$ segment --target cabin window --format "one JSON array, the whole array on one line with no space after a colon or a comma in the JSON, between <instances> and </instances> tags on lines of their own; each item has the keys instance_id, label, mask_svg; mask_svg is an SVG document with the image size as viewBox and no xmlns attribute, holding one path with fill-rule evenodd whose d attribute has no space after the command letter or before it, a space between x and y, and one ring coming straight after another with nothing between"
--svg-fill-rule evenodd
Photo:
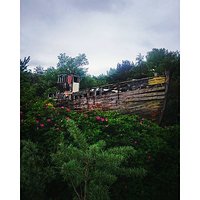
<instances>
[{"instance_id":1,"label":"cabin window","mask_svg":"<svg viewBox=\"0 0 200 200\"><path fill-rule=\"evenodd\" d=\"M75 83L79 83L79 78L78 77L74 77L74 81Z\"/></svg>"}]
</instances>

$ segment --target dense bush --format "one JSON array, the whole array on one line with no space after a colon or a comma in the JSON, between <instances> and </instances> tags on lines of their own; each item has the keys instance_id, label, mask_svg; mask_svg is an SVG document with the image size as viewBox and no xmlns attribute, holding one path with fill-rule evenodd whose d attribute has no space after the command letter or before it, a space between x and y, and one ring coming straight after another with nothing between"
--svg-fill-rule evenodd
<instances>
[{"instance_id":1,"label":"dense bush","mask_svg":"<svg viewBox=\"0 0 200 200\"><path fill-rule=\"evenodd\" d=\"M81 141L84 140L87 147L82 157L87 157L88 153L96 148L94 155L96 155L93 161L98 162L92 166L100 167L99 162L100 155L104 155L112 149L115 148L129 147L133 153L119 153L114 156L119 155L120 161L115 160L118 164L113 163L110 168L105 166L110 162L102 156L102 166L105 173L112 174L112 180L108 183L106 188L102 189L102 183L99 188L91 187L93 192L90 191L90 195L98 193L101 195L100 189L104 190L104 194L111 199L136 199L140 200L159 199L179 199L179 126L163 128L149 121L133 115L121 115L116 112L106 112L96 111L84 113L75 112L63 106L56 108L53 102L45 101L38 101L31 106L27 112L21 112L21 195L22 199L71 199L75 196L73 187L69 180L69 174L67 175L65 170L63 173L63 165L69 170L70 166L74 166L73 162L77 162L81 167L86 166L81 162L78 151L81 151ZM125 176L126 168L128 173L130 168L134 170L134 175ZM76 154L67 157L68 150L76 150ZM78 192L82 186L82 180L75 187ZM94 174L90 180L96 180ZM103 176L100 177L99 183L103 180ZM70 171L78 175L77 171ZM117 167L118 171L113 170ZM112 161L114 157L109 160Z\"/></svg>"}]
</instances>

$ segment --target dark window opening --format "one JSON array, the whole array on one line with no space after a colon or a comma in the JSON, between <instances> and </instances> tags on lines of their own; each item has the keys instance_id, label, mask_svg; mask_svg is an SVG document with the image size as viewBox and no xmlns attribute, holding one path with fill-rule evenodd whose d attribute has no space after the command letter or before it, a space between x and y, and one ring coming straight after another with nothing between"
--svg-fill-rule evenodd
<instances>
[{"instance_id":1,"label":"dark window opening","mask_svg":"<svg viewBox=\"0 0 200 200\"><path fill-rule=\"evenodd\" d=\"M77 83L79 82L79 78L78 77L74 77L74 82Z\"/></svg>"}]
</instances>

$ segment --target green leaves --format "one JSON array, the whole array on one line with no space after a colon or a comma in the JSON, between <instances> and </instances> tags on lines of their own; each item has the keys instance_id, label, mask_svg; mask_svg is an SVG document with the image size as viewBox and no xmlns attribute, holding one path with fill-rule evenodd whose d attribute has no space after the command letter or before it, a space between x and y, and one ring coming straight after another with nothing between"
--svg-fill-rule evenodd
<instances>
[{"instance_id":1,"label":"green leaves","mask_svg":"<svg viewBox=\"0 0 200 200\"><path fill-rule=\"evenodd\" d=\"M30 56L29 56L26 58L25 56L23 60L20 59L20 71L25 72L27 71L28 64L30 60Z\"/></svg>"},{"instance_id":2,"label":"green leaves","mask_svg":"<svg viewBox=\"0 0 200 200\"><path fill-rule=\"evenodd\" d=\"M90 192L90 195L95 196L95 190L89 189L88 185L92 186L94 184L102 188L102 186L106 192L106 187L111 185L117 180L117 176L122 172L124 173L125 168L122 168L123 161L125 161L130 155L134 155L135 151L132 147L117 147L109 149L106 149L106 145L105 141L101 140L93 144L89 144L85 136L77 126L74 120L69 120L65 122L65 123L71 136L74 139L70 145L65 144L65 141L62 141L62 144L58 150L53 156L53 158L61 173L64 179L68 181L74 188L74 193L78 199L82 195L84 200ZM128 169L126 175L128 176L132 174L133 172L136 173L136 169ZM80 187L80 191L84 191L83 195L76 189ZM138 175L142 174L142 170L141 172L136 174Z\"/></svg>"},{"instance_id":3,"label":"green leaves","mask_svg":"<svg viewBox=\"0 0 200 200\"><path fill-rule=\"evenodd\" d=\"M39 151L38 144L34 143L29 140L25 141L22 141L21 144L21 165L20 169L21 183L21 190L24 197L25 198L33 199L44 198L45 183L50 179L52 174L50 169L47 167L43 167L42 169L43 163L43 159L44 158L40 157Z\"/></svg>"},{"instance_id":4,"label":"green leaves","mask_svg":"<svg viewBox=\"0 0 200 200\"><path fill-rule=\"evenodd\" d=\"M58 57L58 61L59 60L57 64L58 71L61 73L75 74L81 76L79 77L85 76L87 72L87 68L82 67L85 65L88 65L89 63L87 59L85 54L80 54L77 56L73 58L68 56L67 57L65 53L61 53Z\"/></svg>"},{"instance_id":5,"label":"green leaves","mask_svg":"<svg viewBox=\"0 0 200 200\"><path fill-rule=\"evenodd\" d=\"M171 72L176 71L180 69L180 55L178 51L176 52L168 51L168 50L164 48L158 49L155 48L151 50L153 51L148 52L146 58L148 64L150 68L156 70L154 71L160 74L164 74L165 71L169 71Z\"/></svg>"},{"instance_id":6,"label":"green leaves","mask_svg":"<svg viewBox=\"0 0 200 200\"><path fill-rule=\"evenodd\" d=\"M109 199L109 195L113 199L113 195L118 196L114 199L128 199L132 195L139 194L142 190L146 194L155 191L152 187L159 188L159 185L166 186L172 181L176 186L176 180L172 177L177 177L178 169L178 141L179 131L178 127L167 128L163 128L149 121L133 115L121 115L116 112L104 112L98 111L88 112L87 114L70 111L64 107L55 107L53 102L45 101L38 101L30 107L28 113L23 113L22 134L23 139L21 149L22 156L21 157L23 167L21 168L23 195L28 196L33 196L33 199L38 199L40 195L46 195L50 198L47 194L50 184L52 188L64 188L55 192L57 196L64 195L66 191L78 199ZM107 121L102 122L96 119L97 115L101 118L107 118ZM143 198L142 194L140 194L138 199ZM128 193L126 187L131 189ZM39 125L44 123L44 128ZM173 187L169 186L173 192Z\"/></svg>"},{"instance_id":7,"label":"green leaves","mask_svg":"<svg viewBox=\"0 0 200 200\"><path fill-rule=\"evenodd\" d=\"M62 177L66 180L68 180L72 183L70 184L74 184L74 186L78 187L84 180L84 172L82 167L79 161L78 163L78 160L75 160L73 159L69 161L68 162L63 164L61 168L61 174L64 176Z\"/></svg>"}]
</instances>

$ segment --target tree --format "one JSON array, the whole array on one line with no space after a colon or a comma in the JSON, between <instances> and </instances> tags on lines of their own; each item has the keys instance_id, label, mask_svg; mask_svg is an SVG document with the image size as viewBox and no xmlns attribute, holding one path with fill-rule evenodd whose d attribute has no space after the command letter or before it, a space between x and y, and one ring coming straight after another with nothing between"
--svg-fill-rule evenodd
<instances>
[{"instance_id":1,"label":"tree","mask_svg":"<svg viewBox=\"0 0 200 200\"><path fill-rule=\"evenodd\" d=\"M61 53L58 57L58 61L59 60L57 64L58 71L61 73L75 74L80 76L81 77L85 76L87 72L87 68L82 67L89 64L85 54L80 54L77 56L73 58L73 57L66 56L66 54L65 53Z\"/></svg>"},{"instance_id":2,"label":"tree","mask_svg":"<svg viewBox=\"0 0 200 200\"><path fill-rule=\"evenodd\" d=\"M34 101L36 97L35 88L34 89L32 82L33 84L34 77L31 71L27 71L28 63L30 60L30 56L29 56L26 58L25 56L24 60L21 60L20 58L20 106L21 110L26 111L29 106Z\"/></svg>"},{"instance_id":3,"label":"tree","mask_svg":"<svg viewBox=\"0 0 200 200\"><path fill-rule=\"evenodd\" d=\"M145 170L138 168L127 168L123 167L122 163L127 160L130 155L134 155L135 151L133 147L128 146L120 147L115 147L106 149L105 141L101 140L93 144L89 144L84 133L82 133L73 120L66 121L66 126L67 126L73 141L70 145L66 145L64 139L60 142L60 146L58 151L53 155L53 158L62 175L64 179L70 183L70 185L73 189L75 195L75 199L84 200L109 199L109 188L117 179L117 175L121 174L128 176L141 176L145 174Z\"/></svg>"},{"instance_id":4,"label":"tree","mask_svg":"<svg viewBox=\"0 0 200 200\"><path fill-rule=\"evenodd\" d=\"M108 82L110 83L115 82L113 81L117 78L115 78L117 71L115 68L110 68L108 72L107 70Z\"/></svg>"},{"instance_id":5,"label":"tree","mask_svg":"<svg viewBox=\"0 0 200 200\"><path fill-rule=\"evenodd\" d=\"M80 84L80 89L87 89L97 86L97 84L96 77L90 75L86 75L88 76L83 77Z\"/></svg>"},{"instance_id":6,"label":"tree","mask_svg":"<svg viewBox=\"0 0 200 200\"><path fill-rule=\"evenodd\" d=\"M171 51L170 52L164 48L158 49L155 48L151 50L153 51L148 52L146 58L147 64L150 68L156 70L154 71L160 74L164 74L166 72L164 71L169 71L171 76L175 71L179 71L180 65L180 55L178 51L175 52Z\"/></svg>"},{"instance_id":7,"label":"tree","mask_svg":"<svg viewBox=\"0 0 200 200\"><path fill-rule=\"evenodd\" d=\"M36 68L34 68L34 73L38 74L39 75L43 75L45 71L43 67L41 66L36 66Z\"/></svg>"},{"instance_id":8,"label":"tree","mask_svg":"<svg viewBox=\"0 0 200 200\"><path fill-rule=\"evenodd\" d=\"M108 83L108 79L107 81L108 77L106 75L100 74L102 75L96 76L86 75L81 81L80 87L81 91L82 89L86 89L94 87L96 87L104 85Z\"/></svg>"},{"instance_id":9,"label":"tree","mask_svg":"<svg viewBox=\"0 0 200 200\"><path fill-rule=\"evenodd\" d=\"M26 58L25 56L23 62L20 58L20 71L27 71L27 69L28 65L27 65L30 60L30 56L29 56Z\"/></svg>"},{"instance_id":10,"label":"tree","mask_svg":"<svg viewBox=\"0 0 200 200\"><path fill-rule=\"evenodd\" d=\"M133 67L134 67L134 63L127 60L122 60L122 63L118 63L116 69L114 68L110 68L110 69L107 73L109 82L111 83L113 82L124 81L130 78L130 72Z\"/></svg>"},{"instance_id":11,"label":"tree","mask_svg":"<svg viewBox=\"0 0 200 200\"><path fill-rule=\"evenodd\" d=\"M178 51L172 52L174 51L169 51L163 48L161 49L155 49L155 48L151 50L153 51L148 52L146 57L147 63L148 66L156 72L161 75L164 75L167 71L169 75L169 86L167 96L167 101L165 110L163 118L163 125L169 125L176 124L180 122L180 54Z\"/></svg>"},{"instance_id":12,"label":"tree","mask_svg":"<svg viewBox=\"0 0 200 200\"><path fill-rule=\"evenodd\" d=\"M147 77L151 74L149 74L149 70L147 64L144 60L144 57L141 53L137 55L136 60L135 67L132 68L131 72L132 78L142 78Z\"/></svg>"},{"instance_id":13,"label":"tree","mask_svg":"<svg viewBox=\"0 0 200 200\"><path fill-rule=\"evenodd\" d=\"M40 156L39 157L39 152L38 145L34 143L29 140L22 140L21 143L21 149L20 153L21 153L20 159L21 169L20 167L21 177L21 189L22 199L32 199L30 200L37 199L44 199L44 195L45 181L44 183L45 178L44 177L46 172L44 168L40 167L42 166L42 160Z\"/></svg>"},{"instance_id":14,"label":"tree","mask_svg":"<svg viewBox=\"0 0 200 200\"><path fill-rule=\"evenodd\" d=\"M139 66L143 64L144 62L144 56L141 55L141 53L139 53L136 58L136 66Z\"/></svg>"},{"instance_id":15,"label":"tree","mask_svg":"<svg viewBox=\"0 0 200 200\"><path fill-rule=\"evenodd\" d=\"M96 77L97 82L97 86L104 85L108 83L108 76L104 75L105 74L100 74L100 75Z\"/></svg>"}]
</instances>

